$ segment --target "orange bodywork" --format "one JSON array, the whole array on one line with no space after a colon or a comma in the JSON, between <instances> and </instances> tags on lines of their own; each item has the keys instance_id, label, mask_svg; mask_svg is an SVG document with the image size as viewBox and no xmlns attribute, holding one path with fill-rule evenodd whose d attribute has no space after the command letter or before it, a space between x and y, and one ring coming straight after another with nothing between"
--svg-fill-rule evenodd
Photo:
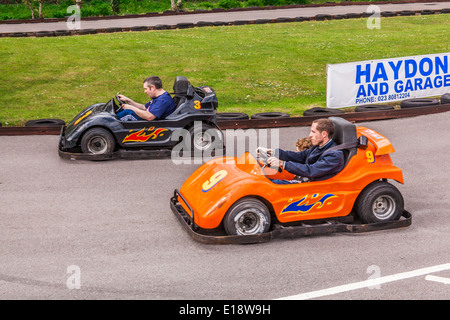
<instances>
[{"instance_id":1,"label":"orange bodywork","mask_svg":"<svg viewBox=\"0 0 450 320\"><path fill-rule=\"evenodd\" d=\"M394 166L389 154L395 151L388 139L373 130L363 127L357 127L357 136L363 135L368 138L367 149L357 149L357 154L353 156L343 170L335 176L328 180L305 183L282 185L273 183L270 179L292 179L293 175L285 171L280 173L267 167L263 168L261 164L248 152L239 157L229 157L217 158L207 162L197 169L185 182L180 189L181 194L194 212L195 223L201 228L210 229L218 227L230 207L238 200L245 197L254 197L263 201L281 223L285 223L306 220L345 216L351 213L355 201L362 190L372 182L381 179L391 179L403 183L403 175L401 169ZM179 196L178 200L189 215L190 210L183 200Z\"/></svg>"}]
</instances>

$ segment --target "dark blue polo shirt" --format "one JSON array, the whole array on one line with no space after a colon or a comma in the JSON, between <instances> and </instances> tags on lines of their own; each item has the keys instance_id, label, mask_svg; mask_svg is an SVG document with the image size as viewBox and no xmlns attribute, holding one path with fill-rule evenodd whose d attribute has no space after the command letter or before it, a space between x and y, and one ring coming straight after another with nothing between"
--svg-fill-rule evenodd
<instances>
[{"instance_id":1,"label":"dark blue polo shirt","mask_svg":"<svg viewBox=\"0 0 450 320\"><path fill-rule=\"evenodd\" d=\"M152 99L151 101L145 104L145 106L149 112L156 116L156 119L164 119L172 113L174 112L176 105L174 101L168 92L164 92L164 93L157 97Z\"/></svg>"}]
</instances>

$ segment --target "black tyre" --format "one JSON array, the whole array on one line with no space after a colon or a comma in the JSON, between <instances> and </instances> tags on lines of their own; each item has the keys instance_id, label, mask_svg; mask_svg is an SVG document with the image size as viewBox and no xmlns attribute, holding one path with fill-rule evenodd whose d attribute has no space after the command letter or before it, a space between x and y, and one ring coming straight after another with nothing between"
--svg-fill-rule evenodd
<instances>
[{"instance_id":1,"label":"black tyre","mask_svg":"<svg viewBox=\"0 0 450 320\"><path fill-rule=\"evenodd\" d=\"M38 37L51 37L55 36L55 33L52 31L39 31L35 33L35 36Z\"/></svg>"},{"instance_id":2,"label":"black tyre","mask_svg":"<svg viewBox=\"0 0 450 320\"><path fill-rule=\"evenodd\" d=\"M215 25L211 22L205 21L201 21L197 22L197 27L206 27L213 26Z\"/></svg>"},{"instance_id":3,"label":"black tyre","mask_svg":"<svg viewBox=\"0 0 450 320\"><path fill-rule=\"evenodd\" d=\"M313 108L306 110L303 112L303 116L316 116L321 115L326 116L330 115L341 114L345 112L345 111L339 109L325 108L317 107L313 107Z\"/></svg>"},{"instance_id":4,"label":"black tyre","mask_svg":"<svg viewBox=\"0 0 450 320\"><path fill-rule=\"evenodd\" d=\"M216 121L227 120L248 120L249 118L248 114L244 113L235 112L231 112L229 113L217 113L216 119L218 120Z\"/></svg>"},{"instance_id":5,"label":"black tyre","mask_svg":"<svg viewBox=\"0 0 450 320\"><path fill-rule=\"evenodd\" d=\"M158 24L154 26L153 29L156 30L162 30L171 29L171 26L170 25L162 24Z\"/></svg>"},{"instance_id":6,"label":"black tyre","mask_svg":"<svg viewBox=\"0 0 450 320\"><path fill-rule=\"evenodd\" d=\"M186 22L188 23L179 23L175 26L179 29L193 28L194 26L194 24L192 23Z\"/></svg>"},{"instance_id":7,"label":"black tyre","mask_svg":"<svg viewBox=\"0 0 450 320\"><path fill-rule=\"evenodd\" d=\"M101 128L92 128L86 132L83 136L81 140L81 148L83 153L96 154L96 155L112 153L115 148L115 140L112 134L108 130Z\"/></svg>"},{"instance_id":8,"label":"black tyre","mask_svg":"<svg viewBox=\"0 0 450 320\"><path fill-rule=\"evenodd\" d=\"M97 34L97 31L98 30L90 28L92 29L82 29L77 32L79 33L77 34L82 35Z\"/></svg>"},{"instance_id":9,"label":"black tyre","mask_svg":"<svg viewBox=\"0 0 450 320\"><path fill-rule=\"evenodd\" d=\"M270 19L256 19L255 22L255 24L265 24L270 23L273 21Z\"/></svg>"},{"instance_id":10,"label":"black tyre","mask_svg":"<svg viewBox=\"0 0 450 320\"><path fill-rule=\"evenodd\" d=\"M402 196L398 189L390 183L381 181L376 181L367 186L359 195L355 204L355 211L363 223L370 223L383 222L397 220L401 217L404 207L404 201Z\"/></svg>"},{"instance_id":11,"label":"black tyre","mask_svg":"<svg viewBox=\"0 0 450 320\"><path fill-rule=\"evenodd\" d=\"M134 26L130 28L130 31L148 31L149 29L149 27L145 26Z\"/></svg>"},{"instance_id":12,"label":"black tyre","mask_svg":"<svg viewBox=\"0 0 450 320\"><path fill-rule=\"evenodd\" d=\"M361 105L363 106L358 106L355 108L355 112L359 112L374 111L392 110L395 109L394 106L388 105Z\"/></svg>"},{"instance_id":13,"label":"black tyre","mask_svg":"<svg viewBox=\"0 0 450 320\"><path fill-rule=\"evenodd\" d=\"M231 206L224 218L223 223L225 230L228 235L252 235L264 233L269 230L271 223L271 218L269 210L265 204L258 199L250 198L243 198Z\"/></svg>"},{"instance_id":14,"label":"black tyre","mask_svg":"<svg viewBox=\"0 0 450 320\"><path fill-rule=\"evenodd\" d=\"M407 108L422 107L436 105L440 104L438 99L426 98L414 98L416 99L411 99L403 100L400 105L402 109L403 108Z\"/></svg>"},{"instance_id":15,"label":"black tyre","mask_svg":"<svg viewBox=\"0 0 450 320\"><path fill-rule=\"evenodd\" d=\"M449 104L450 102L450 93L447 93L443 94L440 98L440 103L443 104Z\"/></svg>"},{"instance_id":16,"label":"black tyre","mask_svg":"<svg viewBox=\"0 0 450 320\"><path fill-rule=\"evenodd\" d=\"M318 14L315 16L315 20L319 21L330 20L332 19L332 16L327 14Z\"/></svg>"},{"instance_id":17,"label":"black tyre","mask_svg":"<svg viewBox=\"0 0 450 320\"><path fill-rule=\"evenodd\" d=\"M55 36L70 36L71 34L72 33L68 30L56 30L55 32Z\"/></svg>"},{"instance_id":18,"label":"black tyre","mask_svg":"<svg viewBox=\"0 0 450 320\"><path fill-rule=\"evenodd\" d=\"M25 127L46 126L60 126L65 125L65 122L63 120L59 119L55 119L51 118L52 119L42 119L30 120L25 123Z\"/></svg>"},{"instance_id":19,"label":"black tyre","mask_svg":"<svg viewBox=\"0 0 450 320\"><path fill-rule=\"evenodd\" d=\"M283 118L287 118L291 116L287 113L281 112L266 112L264 113L257 113L252 115L251 118L252 119L266 119Z\"/></svg>"}]
</instances>

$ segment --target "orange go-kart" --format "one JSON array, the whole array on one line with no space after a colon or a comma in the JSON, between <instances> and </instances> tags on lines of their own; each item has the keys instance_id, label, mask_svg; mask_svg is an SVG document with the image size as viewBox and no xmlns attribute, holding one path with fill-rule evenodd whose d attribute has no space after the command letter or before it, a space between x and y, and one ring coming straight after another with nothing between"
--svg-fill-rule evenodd
<instances>
[{"instance_id":1,"label":"orange go-kart","mask_svg":"<svg viewBox=\"0 0 450 320\"><path fill-rule=\"evenodd\" d=\"M278 237L294 237L335 232L360 232L401 227L411 225L411 214L404 210L404 201L400 192L388 179L404 184L402 170L394 166L390 156L395 150L387 138L368 128L356 125L342 118L330 116L335 128L335 132L332 138L344 152L345 166L343 170L329 180L283 185L273 183L270 179L294 179L293 175L283 170L276 170L267 166L267 156L261 153L259 158L248 152L239 157L227 157L212 159L201 166L188 178L179 190L175 190L171 202L172 210L195 240L206 243L244 243L263 242Z\"/></svg>"}]
</instances>

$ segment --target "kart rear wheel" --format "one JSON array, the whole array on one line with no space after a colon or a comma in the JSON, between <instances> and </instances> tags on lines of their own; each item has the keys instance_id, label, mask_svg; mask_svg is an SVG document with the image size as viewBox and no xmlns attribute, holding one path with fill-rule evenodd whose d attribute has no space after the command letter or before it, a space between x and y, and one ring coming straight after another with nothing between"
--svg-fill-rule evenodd
<instances>
[{"instance_id":1,"label":"kart rear wheel","mask_svg":"<svg viewBox=\"0 0 450 320\"><path fill-rule=\"evenodd\" d=\"M95 154L98 155L112 153L115 147L115 140L111 133L105 129L101 128L92 128L86 132L83 136L81 140L81 148L83 153Z\"/></svg>"},{"instance_id":2,"label":"kart rear wheel","mask_svg":"<svg viewBox=\"0 0 450 320\"><path fill-rule=\"evenodd\" d=\"M365 188L358 197L355 207L357 213L363 223L370 223L383 222L397 220L401 217L404 209L404 201L402 195L396 187L389 183L382 181L376 181Z\"/></svg>"},{"instance_id":3,"label":"kart rear wheel","mask_svg":"<svg viewBox=\"0 0 450 320\"><path fill-rule=\"evenodd\" d=\"M198 151L203 152L211 150L220 147L220 141L216 141L216 139L220 139L220 131L208 124L202 123L201 126L195 125L191 127L189 131L191 138L191 145L194 151Z\"/></svg>"},{"instance_id":4,"label":"kart rear wheel","mask_svg":"<svg viewBox=\"0 0 450 320\"><path fill-rule=\"evenodd\" d=\"M266 205L258 199L250 198L243 198L232 205L225 216L223 221L225 230L228 235L252 235L264 233L269 230L271 223L271 218L270 213Z\"/></svg>"}]
</instances>

